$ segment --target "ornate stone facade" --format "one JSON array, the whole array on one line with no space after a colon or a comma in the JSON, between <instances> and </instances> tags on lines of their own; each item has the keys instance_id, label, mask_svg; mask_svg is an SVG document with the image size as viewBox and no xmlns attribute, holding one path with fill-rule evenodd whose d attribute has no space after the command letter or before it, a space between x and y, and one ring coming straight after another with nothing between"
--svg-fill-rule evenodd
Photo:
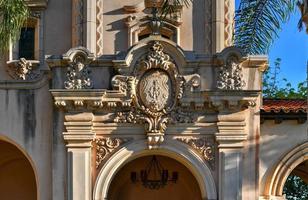
<instances>
[{"instance_id":1,"label":"ornate stone facade","mask_svg":"<svg viewBox=\"0 0 308 200\"><path fill-rule=\"evenodd\" d=\"M196 1L188 8L180 7L174 18L166 17L159 35L153 35L149 26L152 18L150 1L97 0L51 1L28 0L41 14L37 31L40 62L25 60L8 61L8 71L0 70L0 139L11 142L25 155L33 168L37 191L37 199L72 200L94 200L109 199L115 177L122 172L126 178L116 183L125 188L126 184L132 184L131 172L144 170L144 165L135 160L157 156L172 180L172 172L178 172L178 181L184 183L196 182L199 187L193 188L201 192L198 199L218 200L237 199L282 199L281 183L296 164L307 158L307 125L294 123L296 113L281 116L281 123L274 124L278 114L263 116L262 111L262 73L267 67L267 56L244 56L239 49L231 46L233 6L232 0L214 0ZM175 191L190 191L182 185L173 182L165 186L169 200ZM141 196L139 186L131 185L134 189L133 196L126 196L118 199L135 199ZM183 167L189 172L186 177L180 172ZM14 191L21 192L20 187L13 186ZM0 164L3 160L5 150L0 155ZM260 119L264 118L264 123L260 125ZM164 160L169 160L166 166Z\"/></svg>"}]
</instances>

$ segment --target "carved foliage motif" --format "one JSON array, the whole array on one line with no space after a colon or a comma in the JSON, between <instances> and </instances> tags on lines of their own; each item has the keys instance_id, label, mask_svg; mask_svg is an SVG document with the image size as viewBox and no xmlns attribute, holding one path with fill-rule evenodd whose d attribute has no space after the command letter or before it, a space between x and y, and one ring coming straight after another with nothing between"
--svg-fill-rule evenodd
<instances>
[{"instance_id":1,"label":"carved foliage motif","mask_svg":"<svg viewBox=\"0 0 308 200\"><path fill-rule=\"evenodd\" d=\"M243 88L246 84L243 79L242 69L237 58L235 56L232 56L228 57L226 62L221 68L219 74L217 83L217 87L218 89L229 90L242 90Z\"/></svg>"},{"instance_id":2,"label":"carved foliage motif","mask_svg":"<svg viewBox=\"0 0 308 200\"><path fill-rule=\"evenodd\" d=\"M8 64L9 69L8 70L9 74L13 79L18 80L32 80L38 77L39 73L38 73L34 71L36 66L36 65L33 64L39 64L37 63L33 63L33 61L29 61L24 58L20 58L20 60L12 61L11 60Z\"/></svg>"},{"instance_id":3,"label":"carved foliage motif","mask_svg":"<svg viewBox=\"0 0 308 200\"><path fill-rule=\"evenodd\" d=\"M96 149L96 168L99 168L100 165L106 157L112 153L113 151L124 143L129 141L129 139L125 138L111 138L107 137L109 138L97 138L95 139Z\"/></svg>"},{"instance_id":4,"label":"carved foliage motif","mask_svg":"<svg viewBox=\"0 0 308 200\"><path fill-rule=\"evenodd\" d=\"M197 138L185 137L181 137L176 139L187 144L199 152L204 159L209 162L210 162L212 167L214 167L215 159L215 149L213 140L208 138L202 137L204 138Z\"/></svg>"},{"instance_id":5,"label":"carved foliage motif","mask_svg":"<svg viewBox=\"0 0 308 200\"><path fill-rule=\"evenodd\" d=\"M123 122L144 124L148 140L148 144L150 149L158 147L164 140L163 136L168 124L173 122L179 118L174 117L175 113L175 108L179 100L182 98L184 90L186 87L185 82L189 83L193 88L201 81L195 80L199 78L198 75L186 77L179 75L177 68L170 56L163 51L163 46L159 41L154 41L150 48L148 54L141 58L135 67L132 76L128 76L118 75L113 78L113 86L126 94L132 101L133 108L128 112L120 112L115 119L116 122Z\"/></svg>"},{"instance_id":6,"label":"carved foliage motif","mask_svg":"<svg viewBox=\"0 0 308 200\"><path fill-rule=\"evenodd\" d=\"M87 64L85 64L86 60L82 55L76 55L73 60L73 62L69 64L67 71L67 80L64 84L66 89L87 89L92 88L93 85L91 80L90 77L90 71L88 68Z\"/></svg>"}]
</instances>

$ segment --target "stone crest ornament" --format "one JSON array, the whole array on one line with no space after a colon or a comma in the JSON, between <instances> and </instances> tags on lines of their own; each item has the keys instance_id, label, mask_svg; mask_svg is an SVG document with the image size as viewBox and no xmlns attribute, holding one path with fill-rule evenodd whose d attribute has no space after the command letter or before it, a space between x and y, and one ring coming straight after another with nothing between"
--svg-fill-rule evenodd
<instances>
[{"instance_id":1,"label":"stone crest ornament","mask_svg":"<svg viewBox=\"0 0 308 200\"><path fill-rule=\"evenodd\" d=\"M90 63L94 58L94 56L85 49L81 47L73 49L72 49L68 52L66 56L68 61L68 66L66 75L67 79L64 83L64 87L67 89L89 89L93 87L93 84L91 79L90 78L90 74L91 72L88 66Z\"/></svg>"},{"instance_id":2,"label":"stone crest ornament","mask_svg":"<svg viewBox=\"0 0 308 200\"><path fill-rule=\"evenodd\" d=\"M167 127L167 124L173 122L177 119L174 114L179 101L182 98L186 83L191 83L190 79L201 78L197 75L193 76L183 76L178 73L178 70L174 62L169 55L164 52L163 45L158 41L152 42L148 53L139 59L139 60L129 76L118 75L113 78L113 86L118 89L126 93L127 98L131 99L132 107L130 111L117 113L117 117L115 118L115 122L133 123L144 124L148 142L149 149L158 148L160 144L164 141L164 133ZM198 84L201 81L197 81Z\"/></svg>"},{"instance_id":3,"label":"stone crest ornament","mask_svg":"<svg viewBox=\"0 0 308 200\"><path fill-rule=\"evenodd\" d=\"M243 79L242 68L236 56L229 56L226 61L226 62L220 69L218 77L217 86L218 89L227 90L242 90L243 88L246 84Z\"/></svg>"},{"instance_id":4,"label":"stone crest ornament","mask_svg":"<svg viewBox=\"0 0 308 200\"><path fill-rule=\"evenodd\" d=\"M35 71L38 65L39 65L39 61L31 60L26 60L25 58L21 58L18 60L9 61L7 62L8 66L8 72L11 77L16 80L32 80L38 77L39 75L39 73Z\"/></svg>"}]
</instances>

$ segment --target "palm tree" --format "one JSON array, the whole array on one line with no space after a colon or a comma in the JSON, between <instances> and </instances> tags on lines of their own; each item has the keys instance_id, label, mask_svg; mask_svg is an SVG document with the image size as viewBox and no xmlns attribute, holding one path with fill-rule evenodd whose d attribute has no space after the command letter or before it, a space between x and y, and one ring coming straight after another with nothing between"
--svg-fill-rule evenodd
<instances>
[{"instance_id":1,"label":"palm tree","mask_svg":"<svg viewBox=\"0 0 308 200\"><path fill-rule=\"evenodd\" d=\"M235 23L234 44L242 49L246 54L267 54L270 46L277 36L282 24L286 22L289 18L290 14L294 11L297 0L241 0L240 7L236 12ZM19 36L21 28L29 15L29 11L24 0L0 0L0 50L7 50L9 47L10 41L15 41ZM165 17L174 13L177 8L182 5L189 6L194 0L147 0L149 1L158 3L162 6L161 13L161 17ZM306 18L302 17L300 24L305 21ZM303 0L306 4L301 5L307 5L307 1L308 0Z\"/></svg>"},{"instance_id":2,"label":"palm tree","mask_svg":"<svg viewBox=\"0 0 308 200\"><path fill-rule=\"evenodd\" d=\"M297 5L299 8L302 16L298 24L299 31L300 30L302 30L303 26L304 23L306 26L306 31L308 34L308 0L302 0L304 1L299 1L297 4Z\"/></svg>"},{"instance_id":3,"label":"palm tree","mask_svg":"<svg viewBox=\"0 0 308 200\"><path fill-rule=\"evenodd\" d=\"M298 0L241 0L240 5L238 9L235 14L235 21L234 44L239 47L247 54L267 54L270 46L277 37L283 23L287 22L291 13L295 11L295 6ZM171 14L175 9L178 5L182 5L189 6L194 0L163 0L162 13L167 14ZM307 3L308 0L303 0Z\"/></svg>"},{"instance_id":4,"label":"palm tree","mask_svg":"<svg viewBox=\"0 0 308 200\"><path fill-rule=\"evenodd\" d=\"M0 0L0 50L1 52L5 51L9 49L10 43L15 41L19 38L21 29L24 25L29 15L29 10L24 0Z\"/></svg>"}]
</instances>

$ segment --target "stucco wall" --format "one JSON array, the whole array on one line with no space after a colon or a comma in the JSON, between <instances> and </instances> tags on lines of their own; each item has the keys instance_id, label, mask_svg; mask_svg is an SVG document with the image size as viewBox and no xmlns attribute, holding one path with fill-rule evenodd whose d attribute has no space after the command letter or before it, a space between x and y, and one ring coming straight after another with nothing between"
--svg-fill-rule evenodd
<instances>
[{"instance_id":1,"label":"stucco wall","mask_svg":"<svg viewBox=\"0 0 308 200\"><path fill-rule=\"evenodd\" d=\"M275 124L273 120L266 120L261 126L260 151L260 186L261 192L264 188L265 182L268 176L273 169L280 161L288 153L293 149L308 140L307 131L307 123L302 124L298 124L296 120L285 120L280 124Z\"/></svg>"}]
</instances>

